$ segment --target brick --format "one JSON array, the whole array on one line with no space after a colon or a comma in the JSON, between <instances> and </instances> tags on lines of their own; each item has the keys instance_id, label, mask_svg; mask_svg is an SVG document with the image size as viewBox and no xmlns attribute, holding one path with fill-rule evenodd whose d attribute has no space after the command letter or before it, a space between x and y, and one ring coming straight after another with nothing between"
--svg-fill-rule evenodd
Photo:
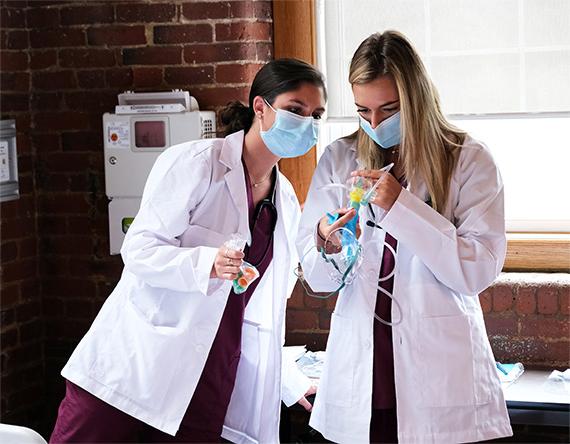
<instances>
[{"instance_id":1,"label":"brick","mask_svg":"<svg viewBox=\"0 0 570 444\"><path fill-rule=\"evenodd\" d=\"M89 45L107 45L111 46L134 45L143 45L147 43L144 26L105 26L87 29L87 40Z\"/></svg>"},{"instance_id":2,"label":"brick","mask_svg":"<svg viewBox=\"0 0 570 444\"><path fill-rule=\"evenodd\" d=\"M27 11L27 26L29 29L52 28L56 28L59 24L59 13L58 9L38 8L29 8Z\"/></svg>"},{"instance_id":3,"label":"brick","mask_svg":"<svg viewBox=\"0 0 570 444\"><path fill-rule=\"evenodd\" d=\"M163 73L162 68L133 68L133 87L157 87L162 85L163 81Z\"/></svg>"},{"instance_id":4,"label":"brick","mask_svg":"<svg viewBox=\"0 0 570 444\"><path fill-rule=\"evenodd\" d=\"M50 29L40 30L32 29L30 32L30 44L32 48L54 48L80 46L86 45L85 44L86 39L84 30L80 29Z\"/></svg>"},{"instance_id":5,"label":"brick","mask_svg":"<svg viewBox=\"0 0 570 444\"><path fill-rule=\"evenodd\" d=\"M79 88L103 88L105 85L105 70L86 70L76 72Z\"/></svg>"},{"instance_id":6,"label":"brick","mask_svg":"<svg viewBox=\"0 0 570 444\"><path fill-rule=\"evenodd\" d=\"M16 321L19 323L24 322L33 318L38 318L41 314L41 303L39 299L35 300L29 301L23 303L16 308Z\"/></svg>"},{"instance_id":7,"label":"brick","mask_svg":"<svg viewBox=\"0 0 570 444\"><path fill-rule=\"evenodd\" d=\"M172 21L176 15L176 6L173 4L160 3L152 4L134 4L118 5L117 6L116 10L117 22L128 22L132 23L139 22L165 22Z\"/></svg>"},{"instance_id":8,"label":"brick","mask_svg":"<svg viewBox=\"0 0 570 444\"><path fill-rule=\"evenodd\" d=\"M63 104L63 94L51 92L45 93L40 92L32 94L31 99L32 107L34 111L58 111ZM43 145L41 148L43 149Z\"/></svg>"},{"instance_id":9,"label":"brick","mask_svg":"<svg viewBox=\"0 0 570 444\"><path fill-rule=\"evenodd\" d=\"M64 49L59 52L59 59L61 67L73 68L96 67L110 67L116 64L115 54L113 50L101 49Z\"/></svg>"},{"instance_id":10,"label":"brick","mask_svg":"<svg viewBox=\"0 0 570 444\"><path fill-rule=\"evenodd\" d=\"M287 326L286 341L286 345L306 345L308 350L314 351L325 350L326 346L326 342L328 337L328 332L293 332Z\"/></svg>"},{"instance_id":11,"label":"brick","mask_svg":"<svg viewBox=\"0 0 570 444\"><path fill-rule=\"evenodd\" d=\"M28 91L30 87L29 79L30 79L29 73L25 72L15 72L13 73L0 73L0 89L5 92L8 91Z\"/></svg>"},{"instance_id":12,"label":"brick","mask_svg":"<svg viewBox=\"0 0 570 444\"><path fill-rule=\"evenodd\" d=\"M147 47L145 48L127 48L122 51L123 57L123 63L126 65L165 65L180 64L182 60L182 49L177 47Z\"/></svg>"},{"instance_id":13,"label":"brick","mask_svg":"<svg viewBox=\"0 0 570 444\"><path fill-rule=\"evenodd\" d=\"M570 324L567 319L560 320L550 317L538 316L531 318L527 317L524 321L521 322L521 336L530 338L539 337L546 339L555 339L568 338L570 334Z\"/></svg>"},{"instance_id":14,"label":"brick","mask_svg":"<svg viewBox=\"0 0 570 444\"><path fill-rule=\"evenodd\" d=\"M26 52L18 51L0 51L0 65L2 68L2 72L13 71L23 71L28 69L28 56Z\"/></svg>"},{"instance_id":15,"label":"brick","mask_svg":"<svg viewBox=\"0 0 570 444\"><path fill-rule=\"evenodd\" d=\"M261 2L239 1L240 0L230 2L230 18L248 18L271 19L271 6L270 2Z\"/></svg>"},{"instance_id":16,"label":"brick","mask_svg":"<svg viewBox=\"0 0 570 444\"><path fill-rule=\"evenodd\" d=\"M490 289L488 289L479 294L479 298L483 314L487 314L491 312L492 312L492 301L493 301L492 297L492 293Z\"/></svg>"},{"instance_id":17,"label":"brick","mask_svg":"<svg viewBox=\"0 0 570 444\"><path fill-rule=\"evenodd\" d=\"M59 134L42 134L32 134L32 142L37 148L38 152L53 151L58 151L61 149L60 136Z\"/></svg>"},{"instance_id":18,"label":"brick","mask_svg":"<svg viewBox=\"0 0 570 444\"><path fill-rule=\"evenodd\" d=\"M3 220L2 229L2 239L12 239L25 237L25 236L34 231L33 217L23 218Z\"/></svg>"},{"instance_id":19,"label":"brick","mask_svg":"<svg viewBox=\"0 0 570 444\"><path fill-rule=\"evenodd\" d=\"M511 309L513 302L513 291L511 286L507 285L496 285L491 288L493 299L493 311L498 312L506 311Z\"/></svg>"},{"instance_id":20,"label":"brick","mask_svg":"<svg viewBox=\"0 0 570 444\"><path fill-rule=\"evenodd\" d=\"M74 112L70 111L61 111L63 112L37 113L34 118L35 122L35 129L41 131L55 131L88 129L89 125L89 115L85 113Z\"/></svg>"},{"instance_id":21,"label":"brick","mask_svg":"<svg viewBox=\"0 0 570 444\"><path fill-rule=\"evenodd\" d=\"M85 278L59 277L55 278L45 278L43 282L45 294L49 296L57 296L66 299L77 297L89 297L95 293L95 283Z\"/></svg>"},{"instance_id":22,"label":"brick","mask_svg":"<svg viewBox=\"0 0 570 444\"><path fill-rule=\"evenodd\" d=\"M273 43L265 42L260 42L256 43L256 60L261 61L266 61L264 62L270 61L273 57Z\"/></svg>"},{"instance_id":23,"label":"brick","mask_svg":"<svg viewBox=\"0 0 570 444\"><path fill-rule=\"evenodd\" d=\"M15 260L18 256L18 244L12 240L8 242L3 242L0 247L0 253L2 264L11 261Z\"/></svg>"},{"instance_id":24,"label":"brick","mask_svg":"<svg viewBox=\"0 0 570 444\"><path fill-rule=\"evenodd\" d=\"M291 331L296 331L300 330L309 331L317 329L319 325L317 312L313 311L305 310L292 310L287 313L287 328Z\"/></svg>"},{"instance_id":25,"label":"brick","mask_svg":"<svg viewBox=\"0 0 570 444\"><path fill-rule=\"evenodd\" d=\"M208 109L220 106L225 106L229 101L238 100L247 103L249 94L249 86L245 87L209 88L192 88L192 94L197 100L200 105L203 109Z\"/></svg>"},{"instance_id":26,"label":"brick","mask_svg":"<svg viewBox=\"0 0 570 444\"><path fill-rule=\"evenodd\" d=\"M211 25L207 24L197 24L193 25L179 25L157 26L154 27L154 43L159 44L192 43L211 42L213 38L213 30Z\"/></svg>"},{"instance_id":27,"label":"brick","mask_svg":"<svg viewBox=\"0 0 570 444\"><path fill-rule=\"evenodd\" d=\"M271 23L265 22L235 22L231 23L226 23L216 24L216 41L248 41L252 40L263 41L271 41L272 37L272 27Z\"/></svg>"},{"instance_id":28,"label":"brick","mask_svg":"<svg viewBox=\"0 0 570 444\"><path fill-rule=\"evenodd\" d=\"M102 138L101 131L76 131L74 132L66 132L62 133L62 149L65 151L93 151L102 149Z\"/></svg>"},{"instance_id":29,"label":"brick","mask_svg":"<svg viewBox=\"0 0 570 444\"><path fill-rule=\"evenodd\" d=\"M45 51L30 51L30 68L35 70L40 69L44 69L56 66L57 62L57 52L54 50L49 50Z\"/></svg>"},{"instance_id":30,"label":"brick","mask_svg":"<svg viewBox=\"0 0 570 444\"><path fill-rule=\"evenodd\" d=\"M12 112L29 111L29 99L27 94L0 94L0 102L2 105L2 112Z\"/></svg>"},{"instance_id":31,"label":"brick","mask_svg":"<svg viewBox=\"0 0 570 444\"><path fill-rule=\"evenodd\" d=\"M11 7L5 7L6 5L2 5L2 8L0 8L0 26L2 29L17 28L26 28L26 12L25 8ZM14 6L12 3L8 6Z\"/></svg>"},{"instance_id":32,"label":"brick","mask_svg":"<svg viewBox=\"0 0 570 444\"><path fill-rule=\"evenodd\" d=\"M192 20L218 19L223 18L230 18L230 8L228 2L204 2L194 1L192 2L184 3L182 6L182 14L185 19Z\"/></svg>"},{"instance_id":33,"label":"brick","mask_svg":"<svg viewBox=\"0 0 570 444\"><path fill-rule=\"evenodd\" d=\"M66 70L64 71L34 72L32 75L32 87L37 90L56 90L56 91L76 88L77 84L74 71L70 70Z\"/></svg>"},{"instance_id":34,"label":"brick","mask_svg":"<svg viewBox=\"0 0 570 444\"><path fill-rule=\"evenodd\" d=\"M63 173L80 172L87 169L89 165L89 159L84 153L68 152L54 152L45 157L44 162L45 167L50 173L65 172Z\"/></svg>"},{"instance_id":35,"label":"brick","mask_svg":"<svg viewBox=\"0 0 570 444\"><path fill-rule=\"evenodd\" d=\"M83 255L89 255L93 252L92 243L92 236L78 236L67 234L64 236L58 236L53 238L51 248L52 254L60 256L61 255L67 255L75 257ZM81 232L86 232L85 227L83 226Z\"/></svg>"},{"instance_id":36,"label":"brick","mask_svg":"<svg viewBox=\"0 0 570 444\"><path fill-rule=\"evenodd\" d=\"M570 315L570 287L566 286L560 288L559 292L560 312L562 314L567 316Z\"/></svg>"},{"instance_id":37,"label":"brick","mask_svg":"<svg viewBox=\"0 0 570 444\"><path fill-rule=\"evenodd\" d=\"M485 323L487 331L489 336L494 336L498 335L503 336L516 336L518 333L518 318L510 313L508 316L499 316L495 314L491 313L485 317Z\"/></svg>"},{"instance_id":38,"label":"brick","mask_svg":"<svg viewBox=\"0 0 570 444\"><path fill-rule=\"evenodd\" d=\"M61 299L57 298L49 297L51 298L43 298L43 305L44 315L51 317L63 314L64 310L64 304Z\"/></svg>"},{"instance_id":39,"label":"brick","mask_svg":"<svg viewBox=\"0 0 570 444\"><path fill-rule=\"evenodd\" d=\"M314 309L324 308L326 305L326 300L324 299L314 297L307 294L305 294L304 297L304 307L309 308L316 308Z\"/></svg>"},{"instance_id":40,"label":"brick","mask_svg":"<svg viewBox=\"0 0 570 444\"><path fill-rule=\"evenodd\" d=\"M329 311L319 311L319 328L322 330L330 330L330 326L332 313Z\"/></svg>"},{"instance_id":41,"label":"brick","mask_svg":"<svg viewBox=\"0 0 570 444\"><path fill-rule=\"evenodd\" d=\"M61 24L66 25L95 24L104 23L111 23L114 19L114 9L112 5L99 4L95 6L77 6L62 8L60 12L61 20Z\"/></svg>"},{"instance_id":42,"label":"brick","mask_svg":"<svg viewBox=\"0 0 570 444\"><path fill-rule=\"evenodd\" d=\"M12 348L18 344L18 328L12 328L2 332L0 336L0 341L3 350L8 350Z\"/></svg>"},{"instance_id":43,"label":"brick","mask_svg":"<svg viewBox=\"0 0 570 444\"><path fill-rule=\"evenodd\" d=\"M216 66L216 83L244 83L251 84L256 74L265 64L251 63L245 63L243 64L225 64Z\"/></svg>"},{"instance_id":44,"label":"brick","mask_svg":"<svg viewBox=\"0 0 570 444\"><path fill-rule=\"evenodd\" d=\"M558 288L551 286L542 286L537 289L537 308L539 314L554 314L558 312Z\"/></svg>"},{"instance_id":45,"label":"brick","mask_svg":"<svg viewBox=\"0 0 570 444\"><path fill-rule=\"evenodd\" d=\"M105 72L106 81L108 86L115 88L124 88L132 86L133 82L133 72L132 68L118 68L116 69L112 69ZM112 105L117 105L117 95L113 92L114 100Z\"/></svg>"},{"instance_id":46,"label":"brick","mask_svg":"<svg viewBox=\"0 0 570 444\"><path fill-rule=\"evenodd\" d=\"M71 194L67 193L54 193L49 195L44 196L42 200L39 201L39 212L45 215L50 214L60 215L69 214L85 214L89 211L90 207L87 197L84 193L75 193Z\"/></svg>"},{"instance_id":47,"label":"brick","mask_svg":"<svg viewBox=\"0 0 570 444\"><path fill-rule=\"evenodd\" d=\"M195 85L209 83L213 81L214 71L212 66L204 66L200 67L179 67L173 68L169 67L165 68L164 78L168 85L181 85L194 87Z\"/></svg>"},{"instance_id":48,"label":"brick","mask_svg":"<svg viewBox=\"0 0 570 444\"><path fill-rule=\"evenodd\" d=\"M287 302L287 309L302 308L304 307L303 297L304 295L304 291L299 281L298 280L295 286L290 297Z\"/></svg>"},{"instance_id":49,"label":"brick","mask_svg":"<svg viewBox=\"0 0 570 444\"><path fill-rule=\"evenodd\" d=\"M248 60L255 61L257 56L256 46L252 44L234 43L215 43L207 45L193 45L185 47L184 52L184 58L185 62L193 64L219 62L224 62Z\"/></svg>"},{"instance_id":50,"label":"brick","mask_svg":"<svg viewBox=\"0 0 570 444\"><path fill-rule=\"evenodd\" d=\"M522 314L532 314L536 312L536 306L535 287L519 287L516 297L516 309L517 313Z\"/></svg>"},{"instance_id":51,"label":"brick","mask_svg":"<svg viewBox=\"0 0 570 444\"><path fill-rule=\"evenodd\" d=\"M31 259L28 259L19 261L3 264L3 276L2 278L5 283L14 282L20 280L34 278L37 274L37 270L36 261Z\"/></svg>"},{"instance_id":52,"label":"brick","mask_svg":"<svg viewBox=\"0 0 570 444\"><path fill-rule=\"evenodd\" d=\"M82 319L93 319L93 309L90 300L82 299L73 299L65 302L65 312L67 317Z\"/></svg>"},{"instance_id":53,"label":"brick","mask_svg":"<svg viewBox=\"0 0 570 444\"><path fill-rule=\"evenodd\" d=\"M9 31L4 33L3 47L7 49L27 49L29 40L28 35L28 31L22 31L19 30L15 31Z\"/></svg>"},{"instance_id":54,"label":"brick","mask_svg":"<svg viewBox=\"0 0 570 444\"><path fill-rule=\"evenodd\" d=\"M87 109L91 112L101 113L107 111L113 111L117 101L116 93L112 91L81 91L77 92L71 92L65 93L65 102L69 110L82 110Z\"/></svg>"},{"instance_id":55,"label":"brick","mask_svg":"<svg viewBox=\"0 0 570 444\"><path fill-rule=\"evenodd\" d=\"M23 259L32 257L36 257L38 253L38 246L37 237L32 237L34 238L24 239L20 241L19 250L19 257Z\"/></svg>"},{"instance_id":56,"label":"brick","mask_svg":"<svg viewBox=\"0 0 570 444\"><path fill-rule=\"evenodd\" d=\"M6 328L15 322L15 310L11 308L7 309L9 305L14 305L19 298L19 285L17 284L6 287L3 286L0 295L2 299L2 311L0 311L0 325ZM14 295L16 296L14 299Z\"/></svg>"}]
</instances>

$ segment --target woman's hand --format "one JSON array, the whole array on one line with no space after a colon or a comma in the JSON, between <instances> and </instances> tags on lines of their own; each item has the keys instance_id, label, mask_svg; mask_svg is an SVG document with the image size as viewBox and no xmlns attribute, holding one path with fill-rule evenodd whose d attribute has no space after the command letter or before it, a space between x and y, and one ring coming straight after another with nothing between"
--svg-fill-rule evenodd
<instances>
[{"instance_id":1,"label":"woman's hand","mask_svg":"<svg viewBox=\"0 0 570 444\"><path fill-rule=\"evenodd\" d=\"M214 261L210 275L211 278L216 278L230 280L236 279L239 271L239 269L243 262L244 254L242 251L230 249L223 245L219 249Z\"/></svg>"},{"instance_id":2,"label":"woman's hand","mask_svg":"<svg viewBox=\"0 0 570 444\"><path fill-rule=\"evenodd\" d=\"M376 188L374 197L369 201L372 203L382 208L386 211L390 210L397 199L402 189L400 183L396 180L392 174L378 170L360 170L351 172L351 176L358 176L370 179L375 182L382 177L380 184Z\"/></svg>"},{"instance_id":3,"label":"woman's hand","mask_svg":"<svg viewBox=\"0 0 570 444\"><path fill-rule=\"evenodd\" d=\"M333 236L329 236L333 231L343 227L354 217L356 217L356 210L353 208L340 208L333 212L333 214L339 214L340 217L333 223L329 224L327 215L320 219L318 227L318 233L317 247L325 247L326 254L338 253L341 249L340 241ZM359 238L361 231L358 223L356 226L356 236Z\"/></svg>"},{"instance_id":4,"label":"woman's hand","mask_svg":"<svg viewBox=\"0 0 570 444\"><path fill-rule=\"evenodd\" d=\"M305 410L309 412L312 411L312 404L307 400L307 396L309 396L313 394L316 394L317 390L317 386L313 385L307 390L305 394L297 403L301 405L301 406L305 408Z\"/></svg>"}]
</instances>

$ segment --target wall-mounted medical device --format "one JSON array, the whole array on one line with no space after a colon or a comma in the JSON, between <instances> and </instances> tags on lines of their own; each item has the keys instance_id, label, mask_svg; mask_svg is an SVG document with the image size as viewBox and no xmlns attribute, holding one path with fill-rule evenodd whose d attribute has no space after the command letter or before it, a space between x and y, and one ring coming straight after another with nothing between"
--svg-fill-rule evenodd
<instances>
[{"instance_id":1,"label":"wall-mounted medical device","mask_svg":"<svg viewBox=\"0 0 570 444\"><path fill-rule=\"evenodd\" d=\"M2 120L0 123L0 202L14 200L19 198L19 187L17 161L16 132L16 127L15 120Z\"/></svg>"},{"instance_id":2,"label":"wall-mounted medical device","mask_svg":"<svg viewBox=\"0 0 570 444\"><path fill-rule=\"evenodd\" d=\"M111 200L109 207L110 253L118 255L127 229L138 211L144 186L149 173L157 157L170 146L193 140L215 137L216 127L215 113L211 111L199 111L198 102L186 91L175 90L170 92L159 92L137 93L129 91L118 95L118 104L115 109L115 113L104 113L103 121L106 194Z\"/></svg>"}]
</instances>

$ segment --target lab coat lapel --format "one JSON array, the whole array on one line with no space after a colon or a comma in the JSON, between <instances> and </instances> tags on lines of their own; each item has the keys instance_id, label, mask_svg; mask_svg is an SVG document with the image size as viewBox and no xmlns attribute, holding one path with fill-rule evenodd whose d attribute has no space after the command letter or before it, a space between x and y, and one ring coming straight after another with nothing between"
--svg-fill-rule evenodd
<instances>
[{"instance_id":1,"label":"lab coat lapel","mask_svg":"<svg viewBox=\"0 0 570 444\"><path fill-rule=\"evenodd\" d=\"M219 161L227 167L228 169L224 176L224 179L233 203L236 208L239 219L238 230L238 234L250 242L251 238L251 234L249 229L247 196L243 165L241 161L241 157L243 149L244 133L242 130L227 137L222 148Z\"/></svg>"}]
</instances>

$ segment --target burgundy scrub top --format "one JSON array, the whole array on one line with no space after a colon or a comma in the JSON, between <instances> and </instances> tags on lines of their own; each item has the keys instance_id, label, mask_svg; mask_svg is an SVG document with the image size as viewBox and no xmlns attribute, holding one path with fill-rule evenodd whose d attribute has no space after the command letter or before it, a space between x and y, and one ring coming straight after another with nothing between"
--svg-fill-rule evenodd
<instances>
[{"instance_id":1,"label":"burgundy scrub top","mask_svg":"<svg viewBox=\"0 0 570 444\"><path fill-rule=\"evenodd\" d=\"M272 202L275 191L275 176L270 194L271 198L263 200L254 208L251 186L247 169L244 165L250 227L252 238L251 246L246 246L244 250L245 256L244 260L256 266L260 274L259 278L251 284L243 294L236 294L231 291L214 341L193 397L180 428L191 428L194 435L213 436L221 436L223 423L234 386L241 350L241 337L245 308L271 261L273 256L273 233L277 218L277 213Z\"/></svg>"}]
</instances>

